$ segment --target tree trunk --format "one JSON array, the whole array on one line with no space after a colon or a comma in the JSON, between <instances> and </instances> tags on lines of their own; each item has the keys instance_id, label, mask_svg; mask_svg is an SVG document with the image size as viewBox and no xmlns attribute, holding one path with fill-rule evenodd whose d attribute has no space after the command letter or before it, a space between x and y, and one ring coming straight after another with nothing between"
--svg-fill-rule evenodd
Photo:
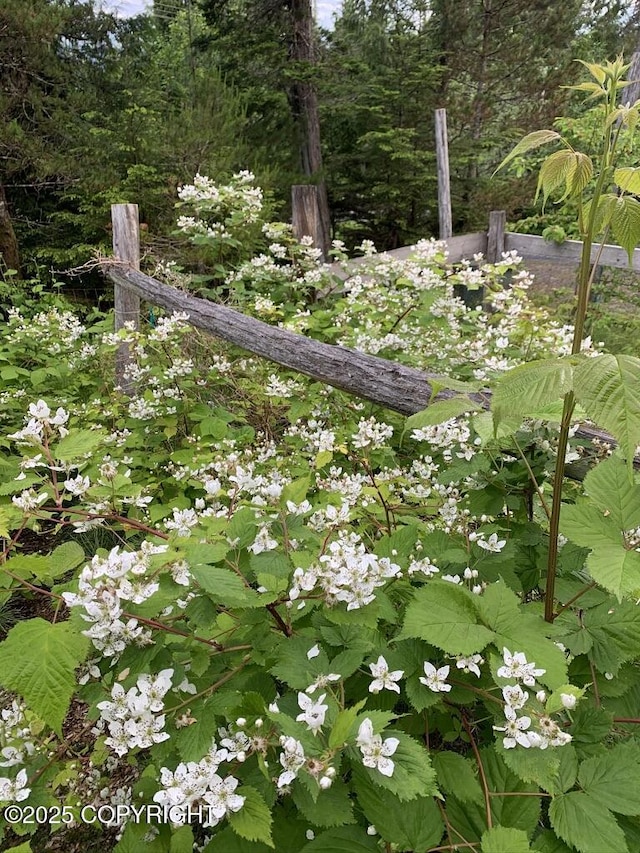
<instances>
[{"instance_id":1,"label":"tree trunk","mask_svg":"<svg viewBox=\"0 0 640 853\"><path fill-rule=\"evenodd\" d=\"M15 270L20 278L20 261L18 245L5 194L4 184L0 181L0 253L5 268Z\"/></svg>"},{"instance_id":2,"label":"tree trunk","mask_svg":"<svg viewBox=\"0 0 640 853\"><path fill-rule=\"evenodd\" d=\"M291 61L303 65L303 74L293 82L291 93L292 108L300 128L300 142L301 164L304 174L314 178L318 188L318 199L320 220L322 224L323 241L322 249L326 259L330 247L331 225L326 184L324 180L318 100L314 84L310 76L316 60L314 42L314 24L312 4L311 0L292 0L291 11L293 30L291 49Z\"/></svg>"}]
</instances>

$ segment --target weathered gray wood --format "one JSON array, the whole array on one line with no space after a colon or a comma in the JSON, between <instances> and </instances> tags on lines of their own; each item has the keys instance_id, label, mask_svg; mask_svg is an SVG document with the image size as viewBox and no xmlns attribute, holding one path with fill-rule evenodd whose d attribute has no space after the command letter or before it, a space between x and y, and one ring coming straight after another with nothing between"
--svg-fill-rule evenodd
<instances>
[{"instance_id":1,"label":"weathered gray wood","mask_svg":"<svg viewBox=\"0 0 640 853\"><path fill-rule=\"evenodd\" d=\"M505 250L506 211L490 211L489 228L487 238L487 245L486 260L490 263L499 263Z\"/></svg>"},{"instance_id":2,"label":"weathered gray wood","mask_svg":"<svg viewBox=\"0 0 640 853\"><path fill-rule=\"evenodd\" d=\"M423 409L432 402L457 396L455 391L443 390L433 397L431 381L438 375L417 370L388 360L336 345L326 344L263 322L222 305L192 296L160 282L136 270L112 265L105 268L108 277L116 284L130 290L147 301L171 311L187 312L191 325L257 355L405 415L411 415ZM580 426L576 435L590 440L597 438L616 447L616 442L610 435L591 426ZM467 395L482 408L489 408L491 393L487 391ZM640 465L640 459L635 459L636 468Z\"/></svg>"},{"instance_id":3,"label":"weathered gray wood","mask_svg":"<svg viewBox=\"0 0 640 853\"><path fill-rule=\"evenodd\" d=\"M538 236L506 232L505 237L505 243L506 251L515 250L524 258L525 264L529 260L536 260L547 261L570 265L577 265L580 261L582 242L574 240L568 240L559 245L549 242ZM635 249L630 266L627 253L621 246L606 244L598 260L599 265L640 271L640 249ZM595 263L599 249L598 244L592 248L591 259Z\"/></svg>"},{"instance_id":4,"label":"weathered gray wood","mask_svg":"<svg viewBox=\"0 0 640 853\"><path fill-rule=\"evenodd\" d=\"M117 261L136 269L140 268L140 237L138 204L112 204L111 209L114 257ZM135 329L139 329L140 319L140 297L129 288L114 284L115 331L124 327L126 323L133 323ZM125 378L126 367L133 360L129 344L121 343L116 353L116 381L125 393L133 393L133 383Z\"/></svg>"},{"instance_id":5,"label":"weathered gray wood","mask_svg":"<svg viewBox=\"0 0 640 853\"><path fill-rule=\"evenodd\" d=\"M435 135L438 195L439 229L440 239L449 239L452 235L452 218L448 145L447 122L446 109L436 109L435 114Z\"/></svg>"},{"instance_id":6,"label":"weathered gray wood","mask_svg":"<svg viewBox=\"0 0 640 853\"><path fill-rule=\"evenodd\" d=\"M634 104L640 97L640 51L637 50L632 54L630 67L625 76L630 82L623 90L621 98L621 103L630 106Z\"/></svg>"},{"instance_id":7,"label":"weathered gray wood","mask_svg":"<svg viewBox=\"0 0 640 853\"><path fill-rule=\"evenodd\" d=\"M325 239L323 223L320 216L319 195L318 187L314 185L293 185L291 189L292 201L292 221L293 233L297 239L307 236L312 237L314 246L322 250L324 260L325 254Z\"/></svg>"}]
</instances>

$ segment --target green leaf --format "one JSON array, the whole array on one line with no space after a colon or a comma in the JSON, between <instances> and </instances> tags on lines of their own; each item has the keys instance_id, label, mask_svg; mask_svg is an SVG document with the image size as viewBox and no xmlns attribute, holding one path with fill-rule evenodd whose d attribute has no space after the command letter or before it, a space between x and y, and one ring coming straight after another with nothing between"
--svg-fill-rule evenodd
<instances>
[{"instance_id":1,"label":"green leaf","mask_svg":"<svg viewBox=\"0 0 640 853\"><path fill-rule=\"evenodd\" d=\"M193 830L191 826L187 825L173 829L170 842L169 853L192 853L194 843Z\"/></svg>"},{"instance_id":2,"label":"green leaf","mask_svg":"<svg viewBox=\"0 0 640 853\"><path fill-rule=\"evenodd\" d=\"M559 837L583 853L629 853L624 834L610 811L593 795L580 791L574 791L554 797L550 805L549 814L552 826Z\"/></svg>"},{"instance_id":3,"label":"green leaf","mask_svg":"<svg viewBox=\"0 0 640 853\"><path fill-rule=\"evenodd\" d=\"M358 714L366 702L366 700L362 700L355 705L340 711L337 716L329 736L329 749L337 749L343 746L347 740L353 727Z\"/></svg>"},{"instance_id":4,"label":"green leaf","mask_svg":"<svg viewBox=\"0 0 640 853\"><path fill-rule=\"evenodd\" d=\"M457 396L449 399L437 401L431 404L425 409L418 412L408 418L405 423L405 432L416 429L421 429L427 426L437 425L470 411L476 411L480 408L479 404L475 403L467 397Z\"/></svg>"},{"instance_id":5,"label":"green leaf","mask_svg":"<svg viewBox=\"0 0 640 853\"><path fill-rule=\"evenodd\" d=\"M527 152L550 142L560 140L561 138L560 134L551 130L539 130L528 134L521 140L516 145L500 164L496 170L498 172L511 161L517 157Z\"/></svg>"},{"instance_id":6,"label":"green leaf","mask_svg":"<svg viewBox=\"0 0 640 853\"><path fill-rule=\"evenodd\" d=\"M472 654L480 651L495 638L493 632L478 623L477 606L471 593L459 586L445 581L431 580L429 583L415 591L413 600L407 608L401 638L420 638L450 654Z\"/></svg>"},{"instance_id":7,"label":"green leaf","mask_svg":"<svg viewBox=\"0 0 640 853\"><path fill-rule=\"evenodd\" d=\"M569 360L559 359L547 359L523 364L505 373L499 378L492 398L492 409L496 422L515 416L525 416L533 409L539 409L560 399L572 388L573 368Z\"/></svg>"},{"instance_id":8,"label":"green leaf","mask_svg":"<svg viewBox=\"0 0 640 853\"><path fill-rule=\"evenodd\" d=\"M632 262L634 250L640 241L640 202L632 196L623 195L617 199L611 220L611 227L614 238L627 252L630 266Z\"/></svg>"},{"instance_id":9,"label":"green leaf","mask_svg":"<svg viewBox=\"0 0 640 853\"><path fill-rule=\"evenodd\" d=\"M536 197L536 199L541 189L543 193L543 204L545 204L549 196L557 189L563 185L569 185L572 173L575 169L575 161L574 152L568 149L562 149L548 156L543 163L539 173Z\"/></svg>"},{"instance_id":10,"label":"green leaf","mask_svg":"<svg viewBox=\"0 0 640 853\"><path fill-rule=\"evenodd\" d=\"M572 847L571 849L550 830L544 830L534 841L532 848L536 853L573 853Z\"/></svg>"},{"instance_id":11,"label":"green leaf","mask_svg":"<svg viewBox=\"0 0 640 853\"><path fill-rule=\"evenodd\" d=\"M613 177L614 181L623 192L636 195L640 194L640 168L634 167L625 167L616 169Z\"/></svg>"},{"instance_id":12,"label":"green leaf","mask_svg":"<svg viewBox=\"0 0 640 853\"><path fill-rule=\"evenodd\" d=\"M401 850L425 850L438 845L442 837L444 827L440 812L432 797L419 797L408 802L404 802L374 785L359 769L353 774L358 803L364 812L369 822L374 825L382 838L386 841L397 846Z\"/></svg>"},{"instance_id":13,"label":"green leaf","mask_svg":"<svg viewBox=\"0 0 640 853\"><path fill-rule=\"evenodd\" d=\"M640 553L626 549L622 532L610 517L605 516L597 507L581 502L575 505L563 507L561 518L561 528L563 533L576 544L591 549L591 553L587 557L587 567L593 579L606 589L619 597L640 590Z\"/></svg>"},{"instance_id":14,"label":"green leaf","mask_svg":"<svg viewBox=\"0 0 640 853\"><path fill-rule=\"evenodd\" d=\"M612 811L627 815L640 815L640 798L637 794L640 790L640 747L634 743L624 743L613 747L605 753L588 759L581 764L578 773L578 781L585 792L594 796L604 806Z\"/></svg>"},{"instance_id":15,"label":"green leaf","mask_svg":"<svg viewBox=\"0 0 640 853\"><path fill-rule=\"evenodd\" d=\"M521 830L508 827L496 826L483 833L481 841L481 849L482 853L527 853L531 850L526 833Z\"/></svg>"},{"instance_id":16,"label":"green leaf","mask_svg":"<svg viewBox=\"0 0 640 853\"><path fill-rule=\"evenodd\" d=\"M240 836L250 841L261 842L274 848L271 832L272 820L271 812L261 794L255 789L249 786L243 786L238 789L238 793L245 797L245 803L239 811L229 814L228 819L233 830Z\"/></svg>"},{"instance_id":17,"label":"green leaf","mask_svg":"<svg viewBox=\"0 0 640 853\"><path fill-rule=\"evenodd\" d=\"M85 560L85 556L83 548L76 541L68 541L55 548L51 554L46 558L48 563L46 575L49 578L57 578L69 571L75 568Z\"/></svg>"},{"instance_id":18,"label":"green leaf","mask_svg":"<svg viewBox=\"0 0 640 853\"><path fill-rule=\"evenodd\" d=\"M66 436L59 441L52 451L55 458L65 462L77 461L92 454L95 450L102 442L105 433L101 430L73 430Z\"/></svg>"},{"instance_id":19,"label":"green leaf","mask_svg":"<svg viewBox=\"0 0 640 853\"><path fill-rule=\"evenodd\" d=\"M626 458L631 473L635 448L640 444L640 359L626 355L615 355L606 354L582 360L574 368L574 389L576 397L592 420L599 426L610 432L619 442Z\"/></svg>"},{"instance_id":20,"label":"green leaf","mask_svg":"<svg viewBox=\"0 0 640 853\"><path fill-rule=\"evenodd\" d=\"M302 848L301 853L379 853L378 846L376 839L367 835L366 830L359 826L346 826L324 832Z\"/></svg>"},{"instance_id":21,"label":"green leaf","mask_svg":"<svg viewBox=\"0 0 640 853\"><path fill-rule=\"evenodd\" d=\"M622 459L616 454L598 463L587 475L584 480L584 490L591 498L598 508L610 518L620 530L629 530L640 526L640 486L632 480Z\"/></svg>"},{"instance_id":22,"label":"green leaf","mask_svg":"<svg viewBox=\"0 0 640 853\"><path fill-rule=\"evenodd\" d=\"M624 601L612 605L607 603L598 606L587 611L584 616L584 624L592 639L591 654L596 665L601 672L611 672L616 673L621 663L640 656L640 609L634 602Z\"/></svg>"},{"instance_id":23,"label":"green leaf","mask_svg":"<svg viewBox=\"0 0 640 853\"><path fill-rule=\"evenodd\" d=\"M85 658L90 640L75 631L69 622L51 624L40 617L17 623L9 632L5 641L0 644L0 684L20 694L32 710L59 735L62 736L62 724L76 686L75 669Z\"/></svg>"},{"instance_id":24,"label":"green leaf","mask_svg":"<svg viewBox=\"0 0 640 853\"><path fill-rule=\"evenodd\" d=\"M481 787L471 762L458 753L447 751L443 751L433 754L432 759L439 786L446 793L455 794L456 798L462 802L482 802L483 796Z\"/></svg>"},{"instance_id":25,"label":"green leaf","mask_svg":"<svg viewBox=\"0 0 640 853\"><path fill-rule=\"evenodd\" d=\"M214 600L231 607L259 607L262 603L258 594L253 589L246 587L240 577L230 570L217 566L190 566L190 571L197 582Z\"/></svg>"},{"instance_id":26,"label":"green leaf","mask_svg":"<svg viewBox=\"0 0 640 853\"><path fill-rule=\"evenodd\" d=\"M340 779L336 778L331 787L326 790L320 790L315 801L307 787L299 781L293 786L293 800L298 810L312 825L324 828L335 827L355 822L353 815L353 806L349 796L349 790L346 784Z\"/></svg>"}]
</instances>

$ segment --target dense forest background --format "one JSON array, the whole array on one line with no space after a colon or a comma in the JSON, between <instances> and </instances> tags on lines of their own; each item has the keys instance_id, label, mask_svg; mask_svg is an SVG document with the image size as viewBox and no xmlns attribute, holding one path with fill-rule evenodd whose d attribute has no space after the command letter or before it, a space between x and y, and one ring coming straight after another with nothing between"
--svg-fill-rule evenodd
<instances>
[{"instance_id":1,"label":"dense forest background","mask_svg":"<svg viewBox=\"0 0 640 853\"><path fill-rule=\"evenodd\" d=\"M589 120L575 112L577 103L567 86L582 76L577 59L594 62L635 51L639 38L640 4L615 0L345 0L332 32L313 26L310 0L157 0L148 13L123 21L81 0L1 0L0 9L0 246L4 265L24 275L45 277L84 263L97 249L110 247L109 208L113 202L138 202L149 252L157 257L173 256L181 247L173 233L177 187L199 172L217 180L241 169L251 169L267 192L274 216L287 220L291 184L317 182L327 194L330 234L352 246L367 237L385 250L438 232L433 117L436 107L448 110L454 232L484 229L489 209L502 208L533 231L540 231L549 219L531 204L536 178L520 164L499 178L490 178L498 163L521 134L550 125L559 114L574 116L563 130L588 136Z\"/></svg>"}]
</instances>

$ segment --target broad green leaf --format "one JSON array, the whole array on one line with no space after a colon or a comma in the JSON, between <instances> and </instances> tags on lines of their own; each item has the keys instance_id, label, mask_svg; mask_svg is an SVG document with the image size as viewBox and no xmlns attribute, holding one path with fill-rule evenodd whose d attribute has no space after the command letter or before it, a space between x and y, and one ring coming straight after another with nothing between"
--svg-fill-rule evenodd
<instances>
[{"instance_id":1,"label":"broad green leaf","mask_svg":"<svg viewBox=\"0 0 640 853\"><path fill-rule=\"evenodd\" d=\"M319 790L315 800L305 785L298 781L293 787L293 800L298 810L305 819L315 826L325 828L336 827L356 822L353 816L353 805L349 795L349 788L341 779L336 778L332 786L326 790ZM317 785L313 781L311 785Z\"/></svg>"},{"instance_id":2,"label":"broad green leaf","mask_svg":"<svg viewBox=\"0 0 640 853\"><path fill-rule=\"evenodd\" d=\"M431 765L429 754L424 747L403 732L385 729L382 733L383 740L392 737L398 739L399 744L392 758L395 766L392 777L386 777L375 768L362 768L364 772L372 783L393 793L399 800L406 801L412 800L418 797L427 797L437 794L437 789L434 770Z\"/></svg>"},{"instance_id":3,"label":"broad green leaf","mask_svg":"<svg viewBox=\"0 0 640 853\"><path fill-rule=\"evenodd\" d=\"M244 584L240 577L230 570L219 566L202 565L198 566L191 566L190 570L197 583L216 601L227 606L236 607L259 607L262 603L258 593Z\"/></svg>"},{"instance_id":4,"label":"broad green leaf","mask_svg":"<svg viewBox=\"0 0 640 853\"><path fill-rule=\"evenodd\" d=\"M543 203L546 203L547 199L555 190L564 185L569 185L572 173L575 169L575 153L568 149L562 149L553 153L546 158L540 170L536 195L542 190L543 196Z\"/></svg>"},{"instance_id":5,"label":"broad green leaf","mask_svg":"<svg viewBox=\"0 0 640 853\"><path fill-rule=\"evenodd\" d=\"M405 621L402 631L402 638L420 638L450 654L471 654L481 651L494 637L493 632L478 623L478 613L474 598L466 589L451 583L433 580L415 591L413 601L407 606Z\"/></svg>"},{"instance_id":6,"label":"broad green leaf","mask_svg":"<svg viewBox=\"0 0 640 853\"><path fill-rule=\"evenodd\" d=\"M547 143L560 140L561 138L560 134L555 131L549 130L539 130L528 134L516 144L510 153L505 157L496 170L497 173L505 166L515 158Z\"/></svg>"},{"instance_id":7,"label":"broad green leaf","mask_svg":"<svg viewBox=\"0 0 640 853\"><path fill-rule=\"evenodd\" d=\"M580 791L575 791L554 797L550 805L549 814L552 826L559 837L582 853L629 853L624 834L611 812L593 795Z\"/></svg>"},{"instance_id":8,"label":"broad green leaf","mask_svg":"<svg viewBox=\"0 0 640 853\"><path fill-rule=\"evenodd\" d=\"M611 672L616 673L621 663L640 656L640 608L634 602L623 601L611 605L606 603L586 611L584 615L584 624L592 639L591 654L598 669L602 672Z\"/></svg>"},{"instance_id":9,"label":"broad green leaf","mask_svg":"<svg viewBox=\"0 0 640 853\"><path fill-rule=\"evenodd\" d=\"M11 536L10 531L11 517L9 513L6 508L0 506L0 538L10 539Z\"/></svg>"},{"instance_id":10,"label":"broad green leaf","mask_svg":"<svg viewBox=\"0 0 640 853\"><path fill-rule=\"evenodd\" d=\"M175 741L181 760L185 762L201 760L210 748L217 733L218 723L214 714L207 711L206 706L201 706L199 711L195 712L196 722L179 730L175 736Z\"/></svg>"},{"instance_id":11,"label":"broad green leaf","mask_svg":"<svg viewBox=\"0 0 640 853\"><path fill-rule=\"evenodd\" d=\"M627 252L630 266L631 264L634 250L640 242L640 202L632 196L623 196L618 198L611 220L611 227L614 238Z\"/></svg>"},{"instance_id":12,"label":"broad green leaf","mask_svg":"<svg viewBox=\"0 0 640 853\"><path fill-rule=\"evenodd\" d=\"M334 749L339 748L345 744L349 736L359 712L367 700L362 701L351 707L341 710L338 714L329 736L329 748Z\"/></svg>"},{"instance_id":13,"label":"broad green leaf","mask_svg":"<svg viewBox=\"0 0 640 853\"><path fill-rule=\"evenodd\" d=\"M368 835L363 827L357 826L348 826L325 831L303 847L300 853L379 853L378 845L376 839Z\"/></svg>"},{"instance_id":14,"label":"broad green leaf","mask_svg":"<svg viewBox=\"0 0 640 853\"><path fill-rule=\"evenodd\" d=\"M624 743L615 746L603 754L588 759L579 766L578 781L585 792L592 795L604 806L615 812L627 815L640 815L640 747L634 743Z\"/></svg>"},{"instance_id":15,"label":"broad green leaf","mask_svg":"<svg viewBox=\"0 0 640 853\"><path fill-rule=\"evenodd\" d=\"M426 408L407 418L405 425L405 432L430 426L437 425L468 412L478 410L481 406L467 397L457 396L449 399L437 401L431 404Z\"/></svg>"},{"instance_id":16,"label":"broad green leaf","mask_svg":"<svg viewBox=\"0 0 640 853\"><path fill-rule=\"evenodd\" d=\"M171 839L169 849L169 853L192 853L194 846L193 830L191 826L187 825L172 829Z\"/></svg>"},{"instance_id":17,"label":"broad green leaf","mask_svg":"<svg viewBox=\"0 0 640 853\"><path fill-rule=\"evenodd\" d=\"M56 547L46 559L48 564L46 574L50 578L57 578L81 564L85 558L84 551L80 544L74 541L67 541Z\"/></svg>"},{"instance_id":18,"label":"broad green leaf","mask_svg":"<svg viewBox=\"0 0 640 853\"><path fill-rule=\"evenodd\" d=\"M628 471L622 459L616 454L599 463L586 475L584 482L584 489L599 509L603 511L616 525L621 530L629 530L640 526L640 486L629 477Z\"/></svg>"},{"instance_id":19,"label":"broad green leaf","mask_svg":"<svg viewBox=\"0 0 640 853\"><path fill-rule=\"evenodd\" d=\"M5 641L0 644L0 684L19 693L34 712L59 735L62 736L62 724L76 686L75 670L85 658L90 640L75 631L69 622L52 624L38 617L18 623L10 630Z\"/></svg>"},{"instance_id":20,"label":"broad green leaf","mask_svg":"<svg viewBox=\"0 0 640 853\"><path fill-rule=\"evenodd\" d=\"M636 195L640 194L640 168L632 167L624 167L615 169L613 178L618 187L624 192Z\"/></svg>"},{"instance_id":21,"label":"broad green leaf","mask_svg":"<svg viewBox=\"0 0 640 853\"><path fill-rule=\"evenodd\" d=\"M271 831L272 821L271 811L258 791L250 786L243 786L238 789L237 793L245 797L245 803L239 811L229 814L228 819L232 828L239 836L250 841L261 842L270 847L274 847Z\"/></svg>"},{"instance_id":22,"label":"broad green leaf","mask_svg":"<svg viewBox=\"0 0 640 853\"><path fill-rule=\"evenodd\" d=\"M574 389L576 397L592 420L599 426L610 432L620 443L631 473L632 461L636 448L640 442L640 359L626 355L615 355L606 354L581 360L574 369Z\"/></svg>"},{"instance_id":23,"label":"broad green leaf","mask_svg":"<svg viewBox=\"0 0 640 853\"><path fill-rule=\"evenodd\" d=\"M545 830L533 841L532 850L536 853L574 853L573 849L569 847L550 830Z\"/></svg>"},{"instance_id":24,"label":"broad green leaf","mask_svg":"<svg viewBox=\"0 0 640 853\"><path fill-rule=\"evenodd\" d=\"M606 589L619 597L640 590L640 553L626 549L622 532L613 521L594 506L582 502L578 504L563 507L561 518L561 531L576 544L592 550L587 559L587 566L593 579Z\"/></svg>"},{"instance_id":25,"label":"broad green leaf","mask_svg":"<svg viewBox=\"0 0 640 853\"><path fill-rule=\"evenodd\" d=\"M513 774L526 783L534 783L547 792L556 790L558 777L560 770L560 749L534 750L514 749L504 750L501 741L496 744L496 749L506 765Z\"/></svg>"},{"instance_id":26,"label":"broad green leaf","mask_svg":"<svg viewBox=\"0 0 640 853\"><path fill-rule=\"evenodd\" d=\"M496 422L514 416L525 416L533 409L539 409L560 399L572 388L573 368L569 360L559 359L547 359L522 364L502 375L497 382L492 399L492 409Z\"/></svg>"},{"instance_id":27,"label":"broad green leaf","mask_svg":"<svg viewBox=\"0 0 640 853\"><path fill-rule=\"evenodd\" d=\"M104 435L103 430L90 430L73 430L53 447L52 451L55 458L66 462L77 461L91 454L102 442Z\"/></svg>"},{"instance_id":28,"label":"broad green leaf","mask_svg":"<svg viewBox=\"0 0 640 853\"><path fill-rule=\"evenodd\" d=\"M359 769L354 775L355 788L358 802L369 822L374 825L382 838L387 842L396 845L400 851L426 850L439 844L444 828L440 812L432 797L419 797L408 802L399 800L387 791L382 790L373 784Z\"/></svg>"},{"instance_id":29,"label":"broad green leaf","mask_svg":"<svg viewBox=\"0 0 640 853\"><path fill-rule=\"evenodd\" d=\"M521 830L502 826L496 826L483 833L481 841L481 849L482 853L527 853L531 850L526 833Z\"/></svg>"},{"instance_id":30,"label":"broad green leaf","mask_svg":"<svg viewBox=\"0 0 640 853\"><path fill-rule=\"evenodd\" d=\"M471 762L460 754L450 751L442 751L432 755L433 766L436 773L439 787L446 793L455 794L456 798L462 802L482 802L483 796L481 787Z\"/></svg>"}]
</instances>

